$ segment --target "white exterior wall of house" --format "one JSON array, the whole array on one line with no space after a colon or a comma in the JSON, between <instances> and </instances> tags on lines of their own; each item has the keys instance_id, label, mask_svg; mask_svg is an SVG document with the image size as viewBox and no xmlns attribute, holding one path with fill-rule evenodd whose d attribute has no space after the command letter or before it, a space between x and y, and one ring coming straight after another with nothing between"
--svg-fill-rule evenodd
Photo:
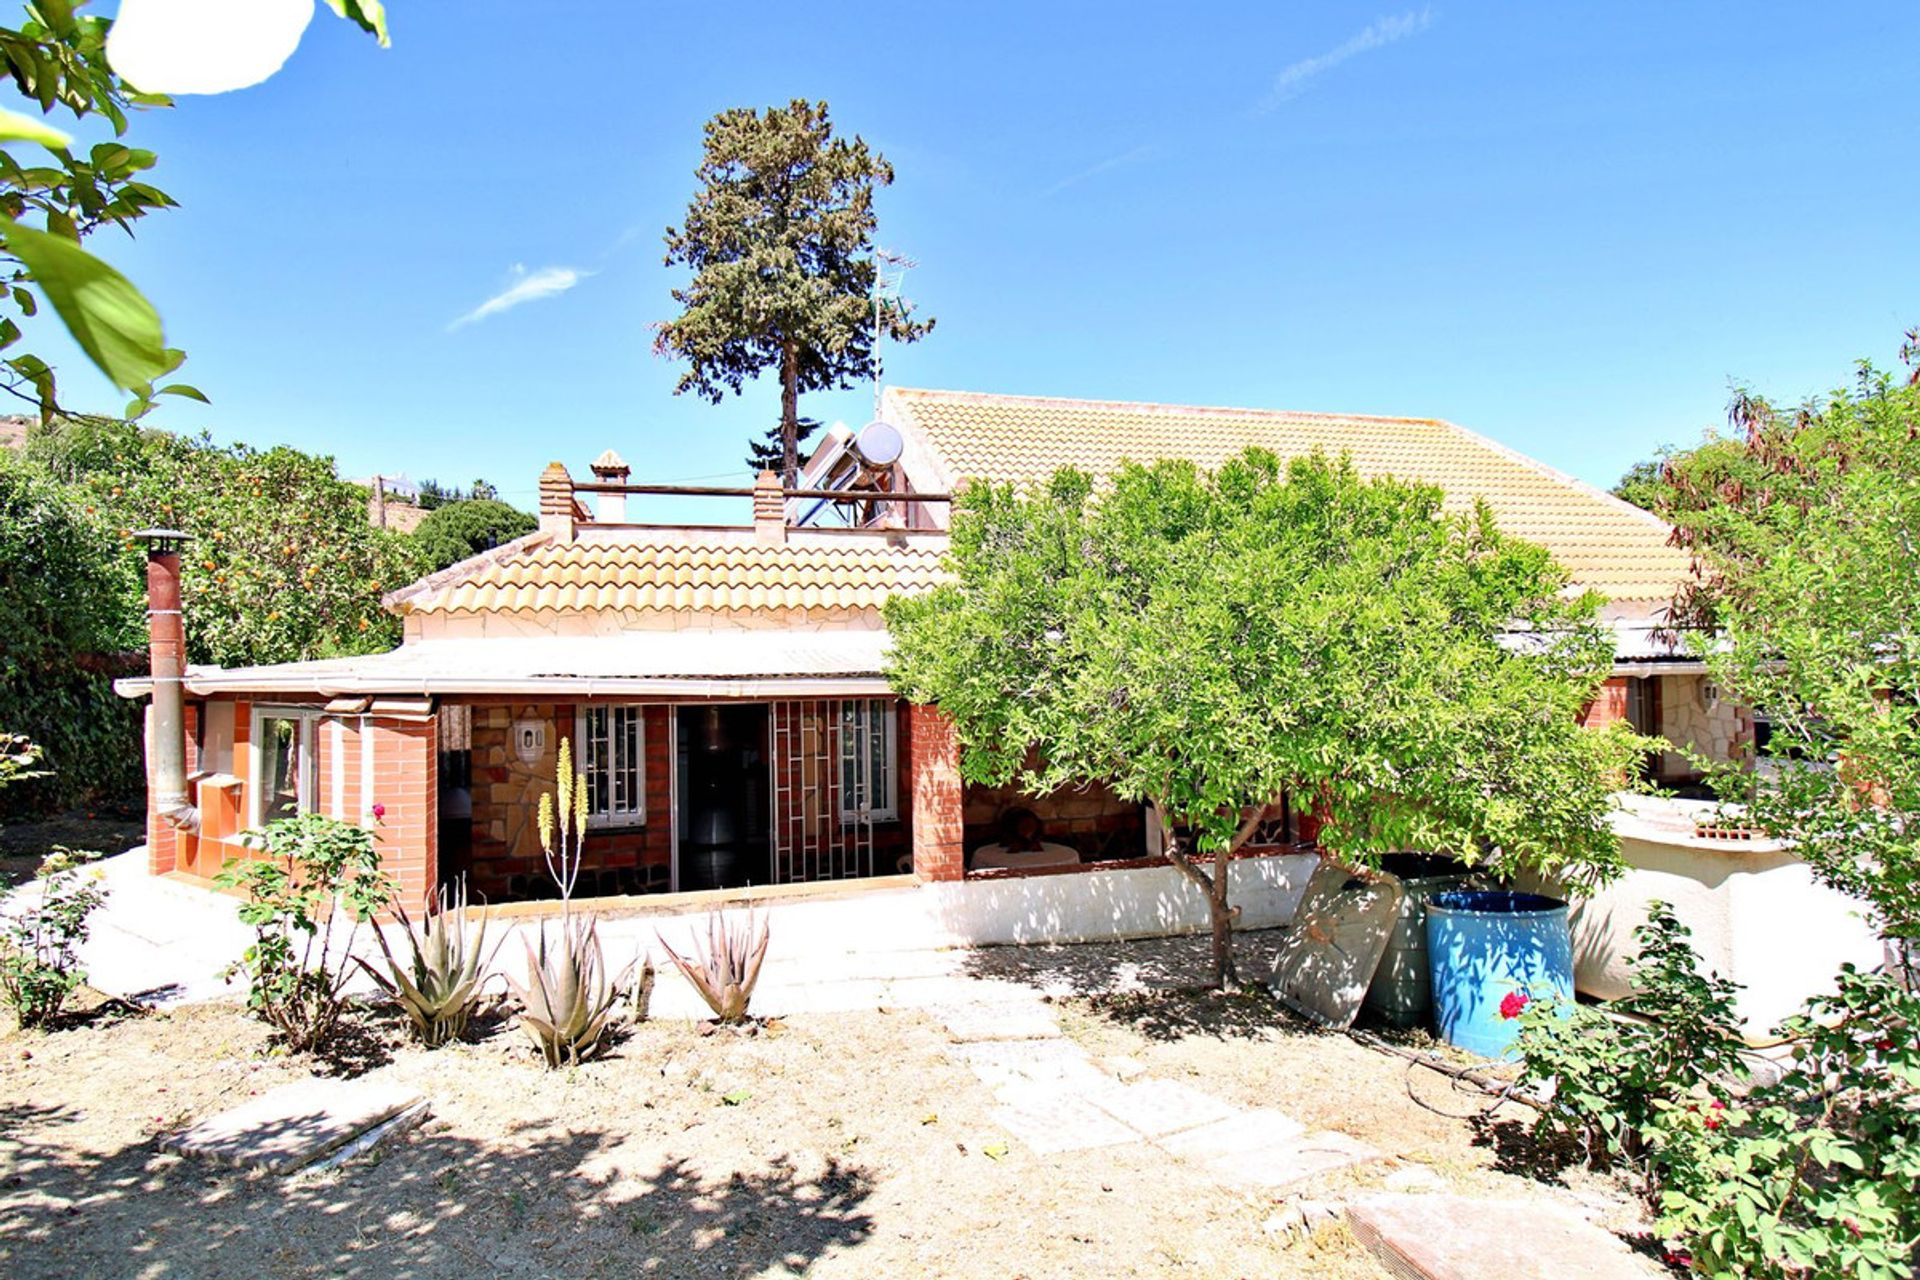
<instances>
[{"instance_id":1,"label":"white exterior wall of house","mask_svg":"<svg viewBox=\"0 0 1920 1280\"><path fill-rule=\"evenodd\" d=\"M1645 922L1651 901L1666 901L1692 933L1691 942L1706 968L1743 985L1737 1004L1749 1039L1760 1042L1811 996L1829 990L1841 964L1850 962L1869 970L1882 962L1882 946L1860 903L1816 882L1809 867L1778 841L1709 839L1694 834L1694 818L1716 810L1714 803L1621 796L1623 810L1615 819L1627 872L1616 881L1585 899L1568 893L1563 886L1534 879L1527 885L1571 900L1576 989L1599 999L1616 999L1633 993L1630 959L1638 953L1632 931Z\"/></svg>"}]
</instances>

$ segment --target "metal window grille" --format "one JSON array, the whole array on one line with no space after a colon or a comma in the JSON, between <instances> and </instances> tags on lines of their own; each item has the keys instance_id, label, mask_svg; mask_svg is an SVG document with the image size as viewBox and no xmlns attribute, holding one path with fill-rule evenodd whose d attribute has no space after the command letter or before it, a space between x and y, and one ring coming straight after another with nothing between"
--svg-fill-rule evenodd
<instances>
[{"instance_id":1,"label":"metal window grille","mask_svg":"<svg viewBox=\"0 0 1920 1280\"><path fill-rule=\"evenodd\" d=\"M632 704L588 706L579 713L577 728L577 766L587 781L589 824L604 826L638 825L645 820L643 707Z\"/></svg>"},{"instance_id":2,"label":"metal window grille","mask_svg":"<svg viewBox=\"0 0 1920 1280\"><path fill-rule=\"evenodd\" d=\"M842 879L874 875L874 823L894 820L896 791L892 702L882 699L813 699L774 702L769 706L773 780L773 872L776 883Z\"/></svg>"}]
</instances>

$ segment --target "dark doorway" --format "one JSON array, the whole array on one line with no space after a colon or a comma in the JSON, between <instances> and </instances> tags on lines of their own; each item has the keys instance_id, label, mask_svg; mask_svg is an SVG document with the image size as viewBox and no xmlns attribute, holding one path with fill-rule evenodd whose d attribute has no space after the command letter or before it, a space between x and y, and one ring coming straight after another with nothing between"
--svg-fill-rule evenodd
<instances>
[{"instance_id":1,"label":"dark doorway","mask_svg":"<svg viewBox=\"0 0 1920 1280\"><path fill-rule=\"evenodd\" d=\"M679 887L683 891L765 884L771 882L767 761L768 711L765 704L682 706L677 713L677 787Z\"/></svg>"}]
</instances>

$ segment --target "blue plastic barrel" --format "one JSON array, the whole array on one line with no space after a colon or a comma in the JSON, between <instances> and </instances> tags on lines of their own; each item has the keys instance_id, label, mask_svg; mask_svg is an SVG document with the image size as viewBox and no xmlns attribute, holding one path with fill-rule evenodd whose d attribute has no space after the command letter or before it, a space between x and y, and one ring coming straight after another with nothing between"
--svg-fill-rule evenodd
<instances>
[{"instance_id":1,"label":"blue plastic barrel","mask_svg":"<svg viewBox=\"0 0 1920 1280\"><path fill-rule=\"evenodd\" d=\"M1546 896L1509 891L1449 890L1433 895L1427 902L1426 922L1436 1032L1449 1043L1490 1059L1509 1056L1518 1031L1517 1020L1503 1016L1501 1006L1516 991L1531 999L1554 998L1571 1002L1574 996L1572 950L1567 903Z\"/></svg>"}]
</instances>

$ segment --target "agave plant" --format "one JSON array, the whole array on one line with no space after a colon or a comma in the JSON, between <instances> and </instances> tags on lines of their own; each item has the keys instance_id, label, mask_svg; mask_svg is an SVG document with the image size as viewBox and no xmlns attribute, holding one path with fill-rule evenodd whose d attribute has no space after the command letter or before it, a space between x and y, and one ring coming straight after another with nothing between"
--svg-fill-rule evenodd
<instances>
[{"instance_id":1,"label":"agave plant","mask_svg":"<svg viewBox=\"0 0 1920 1280\"><path fill-rule=\"evenodd\" d=\"M509 982L522 1005L521 1024L530 1034L549 1067L576 1065L604 1048L618 992L605 967L604 953L594 920L563 917L557 936L551 938L543 921L535 941L527 941L527 982Z\"/></svg>"},{"instance_id":2,"label":"agave plant","mask_svg":"<svg viewBox=\"0 0 1920 1280\"><path fill-rule=\"evenodd\" d=\"M620 980L609 975L597 926L591 919L577 920L571 915L571 895L581 868L588 813L587 780L574 772L570 740L560 740L556 793L541 795L537 812L537 827L549 872L559 889L561 917L558 935L550 939L543 921L534 940L527 941L526 982L507 981L522 1004L521 1025L528 1031L549 1067L580 1063L604 1048Z\"/></svg>"},{"instance_id":3,"label":"agave plant","mask_svg":"<svg viewBox=\"0 0 1920 1280\"><path fill-rule=\"evenodd\" d=\"M709 914L707 941L703 949L696 934L691 948L698 965L679 954L661 937L661 945L672 962L697 990L722 1025L736 1025L748 1021L748 1008L769 943L769 928L762 919L756 935L754 914L750 908L739 928L729 928L718 910Z\"/></svg>"},{"instance_id":4,"label":"agave plant","mask_svg":"<svg viewBox=\"0 0 1920 1280\"><path fill-rule=\"evenodd\" d=\"M396 958L381 929L372 930L386 961L385 973L362 958L359 962L370 977L400 1004L426 1048L438 1048L462 1036L482 997L483 980L494 954L485 949L486 917L484 912L470 933L464 881L450 890L443 885L418 930L402 907L395 908L411 953L406 965Z\"/></svg>"}]
</instances>

